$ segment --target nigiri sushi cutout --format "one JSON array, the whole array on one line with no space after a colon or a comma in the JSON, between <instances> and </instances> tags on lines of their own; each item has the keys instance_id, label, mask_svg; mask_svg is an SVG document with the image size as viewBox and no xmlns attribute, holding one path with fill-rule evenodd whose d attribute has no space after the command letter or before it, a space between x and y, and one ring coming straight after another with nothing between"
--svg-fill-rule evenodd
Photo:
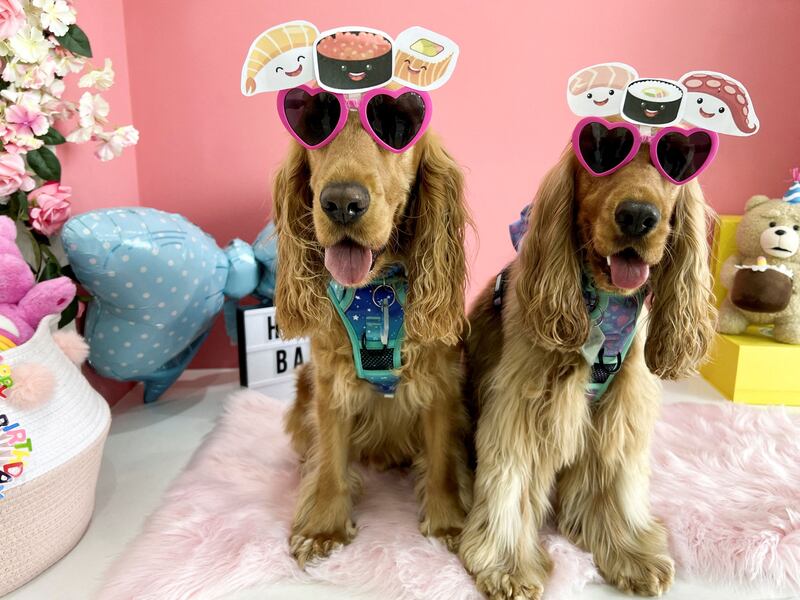
<instances>
[{"instance_id":1,"label":"nigiri sushi cutout","mask_svg":"<svg viewBox=\"0 0 800 600\"><path fill-rule=\"evenodd\" d=\"M569 107L577 115L583 117L591 116L602 117L616 116L620 114L626 87L639 76L634 67L617 61L589 66L573 74L568 80L567 97Z\"/></svg>"},{"instance_id":2,"label":"nigiri sushi cutout","mask_svg":"<svg viewBox=\"0 0 800 600\"><path fill-rule=\"evenodd\" d=\"M395 41L394 77L393 81L402 85L424 91L428 91L439 88L448 81L455 68L459 53L459 48L457 44L445 36L419 26L414 26L400 33Z\"/></svg>"},{"instance_id":3,"label":"nigiri sushi cutout","mask_svg":"<svg viewBox=\"0 0 800 600\"><path fill-rule=\"evenodd\" d=\"M621 115L623 119L634 124L654 128L661 128L675 125L681 122L684 111L686 92L685 87L677 81L658 78L643 78L634 80L627 85L622 102Z\"/></svg>"},{"instance_id":4,"label":"nigiri sushi cutout","mask_svg":"<svg viewBox=\"0 0 800 600\"><path fill-rule=\"evenodd\" d=\"M241 80L242 93L247 96L265 92L272 92L296 87L313 81L315 77L313 54L313 45L319 34L318 29L311 23L304 21L292 21L271 28L259 35L250 47L243 68Z\"/></svg>"},{"instance_id":5,"label":"nigiri sushi cutout","mask_svg":"<svg viewBox=\"0 0 800 600\"><path fill-rule=\"evenodd\" d=\"M389 35L379 30L363 27L347 26L321 32L314 45L313 52L315 70L319 86L326 90L336 93L355 94L384 86L392 80L394 61L394 41Z\"/></svg>"},{"instance_id":6,"label":"nigiri sushi cutout","mask_svg":"<svg viewBox=\"0 0 800 600\"><path fill-rule=\"evenodd\" d=\"M683 118L688 124L722 134L738 136L750 136L757 132L760 125L747 90L740 82L724 74L710 71L693 71L681 76L680 81L687 90L686 106Z\"/></svg>"}]
</instances>

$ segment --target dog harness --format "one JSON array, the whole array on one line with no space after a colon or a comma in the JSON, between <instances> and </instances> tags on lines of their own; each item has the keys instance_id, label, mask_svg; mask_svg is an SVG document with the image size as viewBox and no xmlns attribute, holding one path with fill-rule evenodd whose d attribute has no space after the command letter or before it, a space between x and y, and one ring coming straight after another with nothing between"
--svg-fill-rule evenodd
<instances>
[{"instance_id":1,"label":"dog harness","mask_svg":"<svg viewBox=\"0 0 800 600\"><path fill-rule=\"evenodd\" d=\"M354 363L358 377L372 383L385 397L393 397L399 381L398 371L402 364L401 350L404 337L404 309L407 293L407 280L403 267L396 266L389 269L381 279L361 288L347 288L332 280L328 286L328 294L347 332L352 346Z\"/></svg>"},{"instance_id":2,"label":"dog harness","mask_svg":"<svg viewBox=\"0 0 800 600\"><path fill-rule=\"evenodd\" d=\"M643 288L631 296L613 294L597 288L590 275L584 270L582 276L582 290L583 300L592 325L586 341L581 350L584 358L591 367L590 379L586 387L587 398L593 403L597 402L610 386L615 376L621 369L635 337L636 327L647 292ZM519 250L519 245L528 227L528 207L521 212L521 218L510 226L510 233L515 249ZM494 306L500 310L508 276L508 266L497 277L494 293Z\"/></svg>"}]
</instances>

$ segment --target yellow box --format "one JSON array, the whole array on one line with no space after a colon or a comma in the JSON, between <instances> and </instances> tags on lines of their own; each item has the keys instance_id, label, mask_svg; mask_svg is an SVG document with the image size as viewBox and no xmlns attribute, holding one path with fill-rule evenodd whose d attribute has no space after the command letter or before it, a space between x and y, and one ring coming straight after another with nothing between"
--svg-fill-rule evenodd
<instances>
[{"instance_id":1,"label":"yellow box","mask_svg":"<svg viewBox=\"0 0 800 600\"><path fill-rule=\"evenodd\" d=\"M800 406L800 345L790 345L774 341L769 335L769 329L762 326L751 326L744 335L717 334L709 356L709 362L700 369L702 375L732 402L755 404L779 404ZM719 272L724 261L736 251L735 230L742 217L738 216L722 216L716 229L713 252L713 269L715 280L714 291L718 306L728 291L719 283Z\"/></svg>"}]
</instances>

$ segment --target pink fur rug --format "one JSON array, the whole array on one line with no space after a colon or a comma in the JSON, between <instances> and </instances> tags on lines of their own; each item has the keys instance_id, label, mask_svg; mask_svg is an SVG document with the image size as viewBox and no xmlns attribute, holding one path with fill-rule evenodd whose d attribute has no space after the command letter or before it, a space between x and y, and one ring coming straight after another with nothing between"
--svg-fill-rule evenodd
<instances>
[{"instance_id":1,"label":"pink fur rug","mask_svg":"<svg viewBox=\"0 0 800 600\"><path fill-rule=\"evenodd\" d=\"M301 572L289 554L287 539L298 483L298 463L282 431L283 404L253 392L243 391L231 396L221 420L166 496L163 506L150 517L143 532L113 567L100 596L102 600L220 598L238 590L277 581L318 581L370 592L382 598L404 598L424 600L476 600L481 598L458 560L439 543L422 537L417 530L417 507L410 478L394 473L365 472L364 492L354 515L360 529L354 542L324 561ZM671 533L671 547L680 572L743 585L748 583L800 590L800 416L791 416L779 409L762 410L732 405L666 405L653 442L652 511L665 521ZM551 532L545 538L556 566L547 591L548 598L566 598L592 581L601 581L589 556Z\"/></svg>"}]
</instances>

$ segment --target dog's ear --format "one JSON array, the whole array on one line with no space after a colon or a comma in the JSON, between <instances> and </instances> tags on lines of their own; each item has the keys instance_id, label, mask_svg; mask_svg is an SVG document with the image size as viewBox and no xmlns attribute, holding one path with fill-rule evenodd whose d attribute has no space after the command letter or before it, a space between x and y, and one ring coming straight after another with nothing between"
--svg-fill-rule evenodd
<instances>
[{"instance_id":1,"label":"dog's ear","mask_svg":"<svg viewBox=\"0 0 800 600\"><path fill-rule=\"evenodd\" d=\"M274 218L278 243L278 259L275 300L277 321L284 337L291 338L305 336L322 317L320 307L325 304L319 300L325 296L324 279L320 274L324 272L322 249L315 241L312 210L313 195L309 183L310 173L305 150L294 143L287 158L275 177L273 191Z\"/></svg>"},{"instance_id":2,"label":"dog's ear","mask_svg":"<svg viewBox=\"0 0 800 600\"><path fill-rule=\"evenodd\" d=\"M566 150L556 165L545 176L531 207L528 231L522 242L516 286L516 293L523 326L534 343L546 349L565 351L579 350L585 342L589 331L589 321L583 299L581 285L581 260L577 245L574 188L576 162L570 150Z\"/></svg>"},{"instance_id":3,"label":"dog's ear","mask_svg":"<svg viewBox=\"0 0 800 600\"><path fill-rule=\"evenodd\" d=\"M692 181L681 188L672 219L673 225L665 256L654 270L652 278L653 297L648 326L648 336L645 348L646 362L651 372L664 379L677 379L693 374L705 356L715 330L716 309L713 303L712 278L709 267L708 222L709 211L697 181Z\"/></svg>"},{"instance_id":4,"label":"dog's ear","mask_svg":"<svg viewBox=\"0 0 800 600\"><path fill-rule=\"evenodd\" d=\"M403 227L407 245L407 263L409 287L405 327L409 334L421 341L441 341L451 345L458 342L465 322L464 296L466 281L465 230L470 221L465 204L463 174L458 166L433 134L427 133L416 148L420 155L417 177Z\"/></svg>"}]
</instances>

